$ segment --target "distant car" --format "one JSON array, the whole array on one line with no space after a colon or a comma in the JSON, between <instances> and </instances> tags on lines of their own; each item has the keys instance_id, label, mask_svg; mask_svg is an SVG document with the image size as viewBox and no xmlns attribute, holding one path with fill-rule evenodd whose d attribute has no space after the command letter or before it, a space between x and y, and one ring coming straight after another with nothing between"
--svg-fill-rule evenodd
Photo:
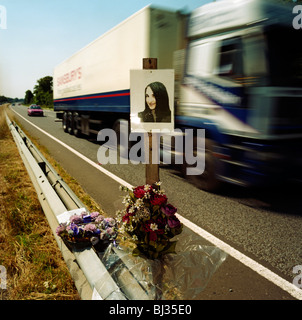
<instances>
[{"instance_id":1,"label":"distant car","mask_svg":"<svg viewBox=\"0 0 302 320\"><path fill-rule=\"evenodd\" d=\"M31 116L44 116L44 113L42 108L38 105L31 105L28 109L28 115Z\"/></svg>"}]
</instances>

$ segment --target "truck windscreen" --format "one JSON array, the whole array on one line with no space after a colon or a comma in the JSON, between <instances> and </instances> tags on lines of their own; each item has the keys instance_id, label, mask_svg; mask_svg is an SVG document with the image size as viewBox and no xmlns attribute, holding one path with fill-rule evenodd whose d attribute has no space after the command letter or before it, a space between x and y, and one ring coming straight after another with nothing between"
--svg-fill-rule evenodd
<instances>
[{"instance_id":1,"label":"truck windscreen","mask_svg":"<svg viewBox=\"0 0 302 320\"><path fill-rule=\"evenodd\" d=\"M268 56L267 59L269 67L270 81L270 85L275 86L279 86L302 87L302 57L300 47L300 34L295 29L282 27L277 27L269 28L265 33L267 41L267 52Z\"/></svg>"}]
</instances>

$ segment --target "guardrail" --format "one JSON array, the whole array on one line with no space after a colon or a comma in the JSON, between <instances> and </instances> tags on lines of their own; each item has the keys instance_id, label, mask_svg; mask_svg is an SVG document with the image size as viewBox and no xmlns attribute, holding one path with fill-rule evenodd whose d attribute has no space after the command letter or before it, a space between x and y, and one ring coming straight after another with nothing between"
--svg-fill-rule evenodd
<instances>
[{"instance_id":1,"label":"guardrail","mask_svg":"<svg viewBox=\"0 0 302 320\"><path fill-rule=\"evenodd\" d=\"M70 251L56 233L56 229L65 213L74 210L82 210L88 212L84 205L63 180L20 128L6 116L6 120L37 193L38 198L72 277L82 299L89 300L93 298L107 300L145 300L162 299L163 289L159 274L166 273L169 278L165 285L168 291L170 284L179 286L174 294L190 298L203 290L212 275L226 258L227 254L217 247L202 245L190 232L183 235L178 254L176 259L168 260L166 267L155 268L150 264L137 262L131 259L132 255L128 254L127 250L118 250L121 248L110 247L105 254L100 253L91 248L80 250L74 249ZM175 270L170 274L167 270Z\"/></svg>"},{"instance_id":2,"label":"guardrail","mask_svg":"<svg viewBox=\"0 0 302 320\"><path fill-rule=\"evenodd\" d=\"M77 250L70 251L56 234L56 229L59 224L57 217L63 213L70 210L83 208L87 211L84 205L68 186L20 128L15 123L11 122L6 114L6 120L14 140L19 150L19 152L31 179L36 190L38 198L66 263L80 295L83 300L90 300L93 294L98 295L98 298L109 300L126 300L125 296L111 276L102 262L93 249ZM141 299L134 294L133 299Z\"/></svg>"}]
</instances>

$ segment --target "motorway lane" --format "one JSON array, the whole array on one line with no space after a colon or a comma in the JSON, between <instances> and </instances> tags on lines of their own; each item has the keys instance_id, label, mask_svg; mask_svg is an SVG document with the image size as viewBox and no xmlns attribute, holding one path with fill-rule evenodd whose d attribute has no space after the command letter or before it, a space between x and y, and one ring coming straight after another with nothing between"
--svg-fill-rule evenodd
<instances>
[{"instance_id":1,"label":"motorway lane","mask_svg":"<svg viewBox=\"0 0 302 320\"><path fill-rule=\"evenodd\" d=\"M286 278L291 282L293 277L292 267L301 263L300 245L301 226L300 203L295 192L288 206L281 201L282 207L273 208L276 204L262 194L257 196L256 190L252 196L250 192L229 186L222 194L210 194L197 189L167 168L161 168L160 176L171 203L177 206L180 214L253 258ZM281 299L290 297L280 289L258 276L255 282L255 273L229 257L218 271L204 293L208 299L226 298L231 299ZM117 196L119 184L100 173L93 170L86 164L39 132L31 127L22 120L21 122L29 132L40 139L40 143L46 146L51 154L87 191L101 206L109 215L114 215L121 203ZM94 161L97 162L96 156L99 145L85 139L78 139L63 132L61 124L54 122L54 113L48 110L45 118L30 118L29 120ZM131 184L135 185L144 184L144 166L124 165L111 165L106 167ZM14 109L27 118L25 107L15 107Z\"/></svg>"}]
</instances>

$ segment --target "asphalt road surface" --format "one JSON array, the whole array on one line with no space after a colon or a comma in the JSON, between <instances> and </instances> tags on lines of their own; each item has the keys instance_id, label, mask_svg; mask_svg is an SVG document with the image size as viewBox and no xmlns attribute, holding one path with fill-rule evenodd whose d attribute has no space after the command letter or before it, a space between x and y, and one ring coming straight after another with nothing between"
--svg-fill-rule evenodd
<instances>
[{"instance_id":1,"label":"asphalt road surface","mask_svg":"<svg viewBox=\"0 0 302 320\"><path fill-rule=\"evenodd\" d=\"M215 300L221 299L242 300L281 300L302 299L302 289L292 291L292 283L297 274L293 273L293 266L302 265L301 239L302 227L302 209L301 184L290 184L267 189L247 189L226 185L216 194L208 193L198 189L189 183L174 170L165 166L160 166L160 179L169 199L169 202L178 208L178 213L188 221L185 235L190 239L194 239L206 244L216 244L231 253L211 279L206 288L197 298ZM98 165L97 154L100 144L93 139L78 138L63 132L61 122L55 122L55 113L47 110L44 117L28 117L25 106L14 106L13 110L22 117L18 118L22 126L43 145L47 148L51 156L55 158L83 187L90 196L110 215L114 216L117 210L122 207L121 198L124 194L119 191L120 183L109 177L87 162L84 157L80 157L30 124L32 123L57 139L83 155L94 163ZM102 165L106 169L130 184L134 186L145 184L145 165L135 165L131 164L117 165Z\"/></svg>"}]
</instances>

